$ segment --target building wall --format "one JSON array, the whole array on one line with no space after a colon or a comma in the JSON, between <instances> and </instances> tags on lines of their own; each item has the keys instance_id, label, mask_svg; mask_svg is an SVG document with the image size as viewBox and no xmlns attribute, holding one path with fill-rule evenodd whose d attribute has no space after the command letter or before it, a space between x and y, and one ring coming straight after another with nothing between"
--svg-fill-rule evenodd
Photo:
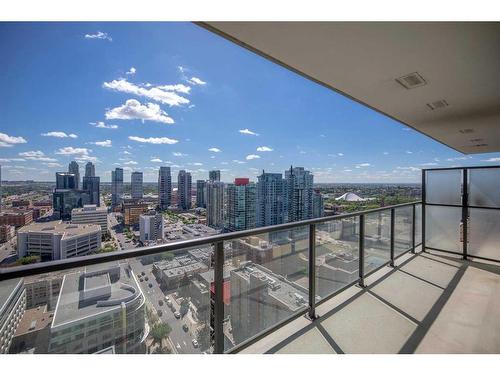
<instances>
[{"instance_id":1,"label":"building wall","mask_svg":"<svg viewBox=\"0 0 500 375\"><path fill-rule=\"evenodd\" d=\"M26 295L22 279L19 279L17 283L14 287L13 292L1 308L0 321L0 354L5 354L9 352L13 337L17 327L23 316L26 306Z\"/></svg>"}]
</instances>

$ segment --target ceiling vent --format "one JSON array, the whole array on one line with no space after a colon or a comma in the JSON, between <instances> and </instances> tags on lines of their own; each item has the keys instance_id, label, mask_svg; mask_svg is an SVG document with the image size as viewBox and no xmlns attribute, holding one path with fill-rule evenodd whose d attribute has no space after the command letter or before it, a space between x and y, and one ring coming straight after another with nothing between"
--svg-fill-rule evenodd
<instances>
[{"instance_id":1,"label":"ceiling vent","mask_svg":"<svg viewBox=\"0 0 500 375\"><path fill-rule=\"evenodd\" d=\"M440 100L436 101L429 103L425 104L432 110L441 109L446 107L449 106L448 102L445 100Z\"/></svg>"},{"instance_id":2,"label":"ceiling vent","mask_svg":"<svg viewBox=\"0 0 500 375\"><path fill-rule=\"evenodd\" d=\"M460 133L465 134L469 134L474 132L474 129L468 128L467 129L463 129L459 130Z\"/></svg>"},{"instance_id":3,"label":"ceiling vent","mask_svg":"<svg viewBox=\"0 0 500 375\"><path fill-rule=\"evenodd\" d=\"M412 89L418 87L423 86L427 83L421 75L416 72L403 76L398 78L395 80L407 89Z\"/></svg>"}]
</instances>

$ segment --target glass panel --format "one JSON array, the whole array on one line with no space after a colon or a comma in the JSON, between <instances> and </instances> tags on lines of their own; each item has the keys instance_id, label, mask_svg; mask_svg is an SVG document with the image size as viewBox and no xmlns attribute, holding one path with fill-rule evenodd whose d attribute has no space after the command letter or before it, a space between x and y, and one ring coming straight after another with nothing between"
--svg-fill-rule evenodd
<instances>
[{"instance_id":1,"label":"glass panel","mask_svg":"<svg viewBox=\"0 0 500 375\"><path fill-rule=\"evenodd\" d=\"M438 170L434 171L426 171L426 203L445 204L450 204L461 205L462 170Z\"/></svg>"},{"instance_id":2,"label":"glass panel","mask_svg":"<svg viewBox=\"0 0 500 375\"><path fill-rule=\"evenodd\" d=\"M469 209L469 227L468 234L469 238L468 249L468 254L489 258L496 260L500 260L500 210L484 209Z\"/></svg>"},{"instance_id":3,"label":"glass panel","mask_svg":"<svg viewBox=\"0 0 500 375\"><path fill-rule=\"evenodd\" d=\"M500 168L487 168L483 169L468 169L469 177L469 205L475 206L496 207L500 207L500 189L497 188L500 184Z\"/></svg>"},{"instance_id":4,"label":"glass panel","mask_svg":"<svg viewBox=\"0 0 500 375\"><path fill-rule=\"evenodd\" d=\"M390 210L388 210L365 215L365 237L364 241L365 251L365 263L364 267L365 274L379 267L390 260Z\"/></svg>"},{"instance_id":5,"label":"glass panel","mask_svg":"<svg viewBox=\"0 0 500 375\"><path fill-rule=\"evenodd\" d=\"M198 353L209 350L210 316L210 265L213 250L209 247L189 249L71 269L63 271L0 282L0 297L6 296L7 302L0 318L0 327L8 327L7 334L0 336L1 353L68 353L72 354L89 353L126 353L130 354L161 353Z\"/></svg>"},{"instance_id":6,"label":"glass panel","mask_svg":"<svg viewBox=\"0 0 500 375\"><path fill-rule=\"evenodd\" d=\"M308 306L308 262L309 226L304 226L295 229L268 233L256 236L250 236L226 242L224 246L226 257L224 268L224 310L225 318L224 329L226 350L262 332Z\"/></svg>"},{"instance_id":7,"label":"glass panel","mask_svg":"<svg viewBox=\"0 0 500 375\"><path fill-rule=\"evenodd\" d=\"M415 205L415 242L417 248L422 241L422 206L422 204Z\"/></svg>"},{"instance_id":8,"label":"glass panel","mask_svg":"<svg viewBox=\"0 0 500 375\"><path fill-rule=\"evenodd\" d=\"M413 208L412 206L408 206L395 209L395 230L394 245L394 249L395 257L406 251L410 250L412 245L412 230Z\"/></svg>"},{"instance_id":9,"label":"glass panel","mask_svg":"<svg viewBox=\"0 0 500 375\"><path fill-rule=\"evenodd\" d=\"M460 241L460 227L462 212L462 208L452 207L448 207L426 206L426 247L431 247L439 249L462 253L462 245Z\"/></svg>"},{"instance_id":10,"label":"glass panel","mask_svg":"<svg viewBox=\"0 0 500 375\"><path fill-rule=\"evenodd\" d=\"M359 217L344 219L334 220L316 226L316 294L323 298L346 286L358 280L359 276Z\"/></svg>"}]
</instances>

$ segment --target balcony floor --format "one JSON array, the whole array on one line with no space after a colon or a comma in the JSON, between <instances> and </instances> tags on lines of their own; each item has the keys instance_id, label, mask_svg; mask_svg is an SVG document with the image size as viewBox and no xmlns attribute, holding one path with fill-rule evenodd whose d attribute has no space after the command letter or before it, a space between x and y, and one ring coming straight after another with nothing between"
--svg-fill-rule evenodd
<instances>
[{"instance_id":1,"label":"balcony floor","mask_svg":"<svg viewBox=\"0 0 500 375\"><path fill-rule=\"evenodd\" d=\"M241 353L293 353L297 354L346 353L500 353L500 266L481 262L464 261L454 257L425 253L414 255L408 254L397 260L395 268L386 267L367 278L365 290L354 285L316 308L319 318L313 322L304 317L300 317L245 349Z\"/></svg>"}]
</instances>

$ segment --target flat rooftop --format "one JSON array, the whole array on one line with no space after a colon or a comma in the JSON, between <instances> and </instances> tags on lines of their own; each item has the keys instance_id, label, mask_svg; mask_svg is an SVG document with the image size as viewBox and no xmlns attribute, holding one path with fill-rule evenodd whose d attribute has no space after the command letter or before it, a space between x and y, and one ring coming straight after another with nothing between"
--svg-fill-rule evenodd
<instances>
[{"instance_id":1,"label":"flat rooftop","mask_svg":"<svg viewBox=\"0 0 500 375\"><path fill-rule=\"evenodd\" d=\"M45 222L32 223L19 229L18 233L37 233L44 234L42 233L58 234L63 235L63 238L67 238L84 234L90 234L96 232L96 231L101 232L101 227L96 224L73 224L65 223L61 221L51 221Z\"/></svg>"},{"instance_id":2,"label":"flat rooftop","mask_svg":"<svg viewBox=\"0 0 500 375\"><path fill-rule=\"evenodd\" d=\"M85 271L72 273L65 275L54 315L52 328L74 321L120 308L120 302L126 303L141 296L140 289L132 273L128 268L127 264L108 263L97 267L87 267ZM86 293L97 288L97 292L93 294L94 298L90 298Z\"/></svg>"},{"instance_id":3,"label":"flat rooftop","mask_svg":"<svg viewBox=\"0 0 500 375\"><path fill-rule=\"evenodd\" d=\"M319 318L312 322L303 317L298 318L243 350L242 353L295 353L299 354L372 353L500 353L500 265L466 260L431 252L414 255L408 254L398 259L395 268L386 267L376 272L365 280L367 287L363 289L357 286L350 287L317 307Z\"/></svg>"}]
</instances>

